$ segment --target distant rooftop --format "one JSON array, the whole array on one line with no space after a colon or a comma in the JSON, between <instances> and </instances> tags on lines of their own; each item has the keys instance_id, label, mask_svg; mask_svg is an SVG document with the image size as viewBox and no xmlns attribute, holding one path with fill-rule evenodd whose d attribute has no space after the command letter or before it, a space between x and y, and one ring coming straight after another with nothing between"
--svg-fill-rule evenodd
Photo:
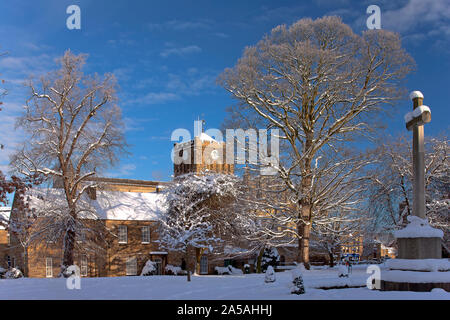
<instances>
[{"instance_id":1,"label":"distant rooftop","mask_svg":"<svg viewBox=\"0 0 450 320\"><path fill-rule=\"evenodd\" d=\"M11 209L11 207L0 207L0 230L4 230L5 229L4 224L7 224L9 220Z\"/></svg>"},{"instance_id":2,"label":"distant rooftop","mask_svg":"<svg viewBox=\"0 0 450 320\"><path fill-rule=\"evenodd\" d=\"M95 200L90 199L88 195L84 194L78 205L82 213L79 212L80 218L90 219L113 220L132 220L155 221L159 220L160 214L166 210L165 194L161 193L143 192L103 191L97 191ZM43 214L67 207L62 189L54 188L35 188L27 191L26 196L30 208L35 210L39 214Z\"/></svg>"},{"instance_id":3,"label":"distant rooftop","mask_svg":"<svg viewBox=\"0 0 450 320\"><path fill-rule=\"evenodd\" d=\"M202 142L206 141L213 142L217 142L218 144L218 141L214 139L210 136L207 134L203 132L198 136Z\"/></svg>"},{"instance_id":4,"label":"distant rooftop","mask_svg":"<svg viewBox=\"0 0 450 320\"><path fill-rule=\"evenodd\" d=\"M143 186L154 186L154 187L167 185L169 183L167 182L158 181L140 180L130 179L114 178L96 177L92 177L87 179L88 181L92 181L108 183L116 184L121 185Z\"/></svg>"}]
</instances>

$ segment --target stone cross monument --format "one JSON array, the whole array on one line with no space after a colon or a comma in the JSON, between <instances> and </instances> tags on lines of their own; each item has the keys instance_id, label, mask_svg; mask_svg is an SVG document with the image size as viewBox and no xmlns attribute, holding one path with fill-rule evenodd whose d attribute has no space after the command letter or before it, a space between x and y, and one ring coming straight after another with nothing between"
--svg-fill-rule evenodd
<instances>
[{"instance_id":1,"label":"stone cross monument","mask_svg":"<svg viewBox=\"0 0 450 320\"><path fill-rule=\"evenodd\" d=\"M406 128L413 133L413 206L412 215L407 217L409 222L406 227L395 232L398 246L398 252L397 259L390 260L386 263L387 269L381 275L381 290L418 291L429 291L434 288L440 288L450 292L450 262L446 259L441 259L442 255L441 243L443 236L443 231L430 226L426 217L425 184L424 124L431 122L431 112L429 107L423 105L423 94L419 91L413 91L410 95L413 105L413 110L405 115Z\"/></svg>"},{"instance_id":2,"label":"stone cross monument","mask_svg":"<svg viewBox=\"0 0 450 320\"><path fill-rule=\"evenodd\" d=\"M431 121L431 113L429 108L423 105L423 94L419 91L414 91L409 95L413 102L413 112L407 114L405 117L407 121L406 126L409 131L413 131L413 190L413 208L412 212L414 216L420 217L422 219L426 219L425 194L425 175L424 152L424 124Z\"/></svg>"},{"instance_id":3,"label":"stone cross monument","mask_svg":"<svg viewBox=\"0 0 450 320\"><path fill-rule=\"evenodd\" d=\"M425 189L424 124L431 122L431 112L428 106L423 105L423 94L419 91L414 91L409 95L413 103L413 111L405 114L406 128L413 133L413 153L412 157L413 165L413 205L412 216L408 217L410 223L405 229L397 231L396 235L398 242L398 258L403 259L441 259L441 243L440 230L434 229L429 226L426 216Z\"/></svg>"}]
</instances>

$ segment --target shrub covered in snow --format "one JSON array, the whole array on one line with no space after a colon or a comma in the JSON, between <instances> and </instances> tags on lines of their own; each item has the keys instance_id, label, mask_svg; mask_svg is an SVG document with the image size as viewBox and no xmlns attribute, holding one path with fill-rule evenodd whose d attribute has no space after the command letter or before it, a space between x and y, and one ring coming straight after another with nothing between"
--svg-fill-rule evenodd
<instances>
[{"instance_id":1,"label":"shrub covered in snow","mask_svg":"<svg viewBox=\"0 0 450 320\"><path fill-rule=\"evenodd\" d=\"M216 266L215 269L215 271L218 275L231 274L230 269L229 271L228 267L222 267Z\"/></svg>"},{"instance_id":2,"label":"shrub covered in snow","mask_svg":"<svg viewBox=\"0 0 450 320\"><path fill-rule=\"evenodd\" d=\"M296 268L300 270L300 272L305 272L307 270L304 265L305 264L301 263L294 262L296 266Z\"/></svg>"},{"instance_id":3,"label":"shrub covered in snow","mask_svg":"<svg viewBox=\"0 0 450 320\"><path fill-rule=\"evenodd\" d=\"M272 248L265 248L261 261L261 268L263 272L267 269L269 265L273 267L277 266L280 261L280 256L277 249L274 247L270 247Z\"/></svg>"},{"instance_id":4,"label":"shrub covered in snow","mask_svg":"<svg viewBox=\"0 0 450 320\"><path fill-rule=\"evenodd\" d=\"M9 270L4 274L4 277L7 279L14 279L21 278L23 277L23 273L17 268L13 268Z\"/></svg>"},{"instance_id":5,"label":"shrub covered in snow","mask_svg":"<svg viewBox=\"0 0 450 320\"><path fill-rule=\"evenodd\" d=\"M349 275L348 271L348 267L342 264L338 266L338 276L341 277L348 277Z\"/></svg>"},{"instance_id":6,"label":"shrub covered in snow","mask_svg":"<svg viewBox=\"0 0 450 320\"><path fill-rule=\"evenodd\" d=\"M167 264L165 268L166 274L173 275L183 274L183 270L179 267Z\"/></svg>"},{"instance_id":7,"label":"shrub covered in snow","mask_svg":"<svg viewBox=\"0 0 450 320\"><path fill-rule=\"evenodd\" d=\"M156 272L156 263L150 260L148 260L142 270L141 275L142 276L147 276L154 275Z\"/></svg>"},{"instance_id":8,"label":"shrub covered in snow","mask_svg":"<svg viewBox=\"0 0 450 320\"><path fill-rule=\"evenodd\" d=\"M244 272L247 274L251 273L250 272L250 265L249 264L245 264L244 267Z\"/></svg>"},{"instance_id":9,"label":"shrub covered in snow","mask_svg":"<svg viewBox=\"0 0 450 320\"><path fill-rule=\"evenodd\" d=\"M299 268L298 268L291 270L292 274L292 278L293 280L292 282L291 293L294 294L304 294L305 292L304 284L303 281L303 277L302 273Z\"/></svg>"},{"instance_id":10,"label":"shrub covered in snow","mask_svg":"<svg viewBox=\"0 0 450 320\"><path fill-rule=\"evenodd\" d=\"M226 275L239 274L243 274L242 270L235 268L232 266L230 265L226 267L222 267L216 266L215 268L215 272L219 275L223 275L228 274Z\"/></svg>"},{"instance_id":11,"label":"shrub covered in snow","mask_svg":"<svg viewBox=\"0 0 450 320\"><path fill-rule=\"evenodd\" d=\"M3 278L5 274L7 271L7 270L1 267L0 268L0 278Z\"/></svg>"},{"instance_id":12,"label":"shrub covered in snow","mask_svg":"<svg viewBox=\"0 0 450 320\"><path fill-rule=\"evenodd\" d=\"M265 273L265 283L270 283L275 282L276 279L275 272L272 266L269 265Z\"/></svg>"}]
</instances>

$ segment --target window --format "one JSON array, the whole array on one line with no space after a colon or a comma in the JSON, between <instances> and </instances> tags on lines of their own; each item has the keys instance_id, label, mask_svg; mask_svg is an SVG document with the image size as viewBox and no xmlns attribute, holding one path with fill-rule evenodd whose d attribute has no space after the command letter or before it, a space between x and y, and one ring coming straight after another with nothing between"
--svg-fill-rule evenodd
<instances>
[{"instance_id":1,"label":"window","mask_svg":"<svg viewBox=\"0 0 450 320\"><path fill-rule=\"evenodd\" d=\"M142 230L142 243L146 243L146 244L150 243L150 227L148 226L143 226L141 230Z\"/></svg>"},{"instance_id":2,"label":"window","mask_svg":"<svg viewBox=\"0 0 450 320\"><path fill-rule=\"evenodd\" d=\"M207 274L208 272L208 260L207 256L203 255L200 260L200 274Z\"/></svg>"},{"instance_id":3,"label":"window","mask_svg":"<svg viewBox=\"0 0 450 320\"><path fill-rule=\"evenodd\" d=\"M88 274L88 260L86 255L82 255L81 258L81 268L80 273L81 271L81 276L82 276L86 277Z\"/></svg>"},{"instance_id":4,"label":"window","mask_svg":"<svg viewBox=\"0 0 450 320\"><path fill-rule=\"evenodd\" d=\"M52 258L46 258L46 277L49 278L49 277L53 277L53 271Z\"/></svg>"},{"instance_id":5,"label":"window","mask_svg":"<svg viewBox=\"0 0 450 320\"><path fill-rule=\"evenodd\" d=\"M127 259L126 264L126 275L129 276L133 275L137 275L137 260L135 257L131 257Z\"/></svg>"},{"instance_id":6,"label":"window","mask_svg":"<svg viewBox=\"0 0 450 320\"><path fill-rule=\"evenodd\" d=\"M118 228L118 235L119 243L127 243L127 226L123 225L119 225Z\"/></svg>"}]
</instances>

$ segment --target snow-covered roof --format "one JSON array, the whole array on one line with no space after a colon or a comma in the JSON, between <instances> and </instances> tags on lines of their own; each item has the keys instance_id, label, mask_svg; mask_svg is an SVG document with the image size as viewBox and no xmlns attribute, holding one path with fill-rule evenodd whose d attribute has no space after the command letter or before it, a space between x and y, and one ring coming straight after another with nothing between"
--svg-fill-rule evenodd
<instances>
[{"instance_id":1,"label":"snow-covered roof","mask_svg":"<svg viewBox=\"0 0 450 320\"><path fill-rule=\"evenodd\" d=\"M159 193L147 193L131 192L109 191L97 190L96 195L96 200L90 199L85 193L78 203L82 211L78 214L83 218L91 218L109 220L142 220L155 221L159 219L160 214L166 210L165 194ZM62 189L49 188L47 189L39 189L35 188L27 192L27 198L30 208L34 209L38 212L48 212L59 208L66 207Z\"/></svg>"},{"instance_id":2,"label":"snow-covered roof","mask_svg":"<svg viewBox=\"0 0 450 320\"><path fill-rule=\"evenodd\" d=\"M152 251L148 253L151 255L166 255L169 253L166 251Z\"/></svg>"},{"instance_id":3,"label":"snow-covered roof","mask_svg":"<svg viewBox=\"0 0 450 320\"><path fill-rule=\"evenodd\" d=\"M0 230L4 230L5 229L4 224L8 223L10 215L11 209L11 207L0 207Z\"/></svg>"},{"instance_id":4,"label":"snow-covered roof","mask_svg":"<svg viewBox=\"0 0 450 320\"><path fill-rule=\"evenodd\" d=\"M214 139L210 136L207 134L203 132L198 136L202 142L208 141L209 142L214 142L218 143L218 141Z\"/></svg>"}]
</instances>

